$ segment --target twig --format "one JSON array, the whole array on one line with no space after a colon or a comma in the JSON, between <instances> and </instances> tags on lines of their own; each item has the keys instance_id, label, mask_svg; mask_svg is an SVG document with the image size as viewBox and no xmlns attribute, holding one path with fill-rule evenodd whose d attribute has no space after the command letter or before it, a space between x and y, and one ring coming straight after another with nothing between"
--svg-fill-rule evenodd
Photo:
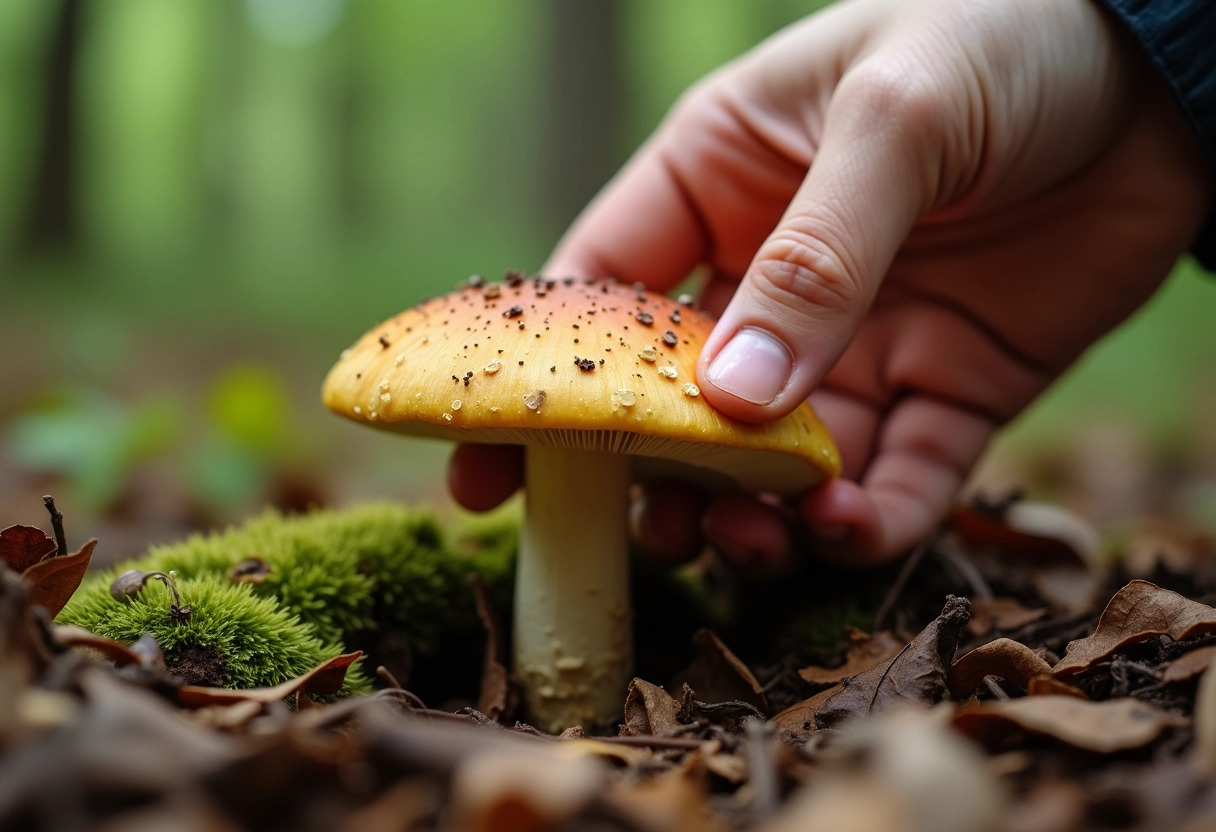
<instances>
[{"instance_id":1,"label":"twig","mask_svg":"<svg viewBox=\"0 0 1216 832\"><path fill-rule=\"evenodd\" d=\"M378 665L375 673L393 689L405 689L390 671L383 665Z\"/></svg>"},{"instance_id":2,"label":"twig","mask_svg":"<svg viewBox=\"0 0 1216 832\"><path fill-rule=\"evenodd\" d=\"M1000 686L995 675L990 674L984 677L983 682L990 693L997 699L1002 701L1012 699Z\"/></svg>"},{"instance_id":3,"label":"twig","mask_svg":"<svg viewBox=\"0 0 1216 832\"><path fill-rule=\"evenodd\" d=\"M416 715L448 721L459 722L467 724L481 724L475 719L471 718L467 715L458 714L438 709L424 708L417 708L412 712Z\"/></svg>"},{"instance_id":4,"label":"twig","mask_svg":"<svg viewBox=\"0 0 1216 832\"><path fill-rule=\"evenodd\" d=\"M375 696L394 696L399 697L405 700L411 711L426 711L428 710L423 700L414 693L399 686L386 688L376 692Z\"/></svg>"},{"instance_id":5,"label":"twig","mask_svg":"<svg viewBox=\"0 0 1216 832\"><path fill-rule=\"evenodd\" d=\"M776 764L770 743L770 731L767 722L751 719L746 721L747 753L747 762L753 799L752 804L753 819L759 824L771 817L776 811L779 805L780 798Z\"/></svg>"},{"instance_id":6,"label":"twig","mask_svg":"<svg viewBox=\"0 0 1216 832\"><path fill-rule=\"evenodd\" d=\"M596 742L626 746L674 750L695 750L705 745L707 741L674 737L661 737L650 735L629 736L588 737Z\"/></svg>"},{"instance_id":7,"label":"twig","mask_svg":"<svg viewBox=\"0 0 1216 832\"><path fill-rule=\"evenodd\" d=\"M63 556L68 554L64 529L63 524L63 514L56 509L54 498L49 495L44 495L43 500L44 504L50 515L54 535L57 548L56 556Z\"/></svg>"},{"instance_id":8,"label":"twig","mask_svg":"<svg viewBox=\"0 0 1216 832\"><path fill-rule=\"evenodd\" d=\"M954 568L969 586L976 599L990 600L994 597L994 593L980 571L966 554L948 541L942 540L934 549L933 554Z\"/></svg>"},{"instance_id":9,"label":"twig","mask_svg":"<svg viewBox=\"0 0 1216 832\"><path fill-rule=\"evenodd\" d=\"M596 742L626 746L678 750L695 750L705 745L707 741L699 740L642 735L631 736L586 737ZM466 715L428 708L416 708L411 711L411 715L451 722L459 722L467 724L482 724L500 729L504 727L483 717L484 722ZM558 737L548 735L536 730L521 730L519 726L509 732L513 735L548 741L560 741ZM396 689L384 689L381 694L391 691L397 693Z\"/></svg>"},{"instance_id":10,"label":"twig","mask_svg":"<svg viewBox=\"0 0 1216 832\"><path fill-rule=\"evenodd\" d=\"M875 632L882 630L896 602L906 587L912 575L918 567L935 540L936 534L921 543L913 550L904 563L894 583L883 600L875 615L873 627Z\"/></svg>"}]
</instances>

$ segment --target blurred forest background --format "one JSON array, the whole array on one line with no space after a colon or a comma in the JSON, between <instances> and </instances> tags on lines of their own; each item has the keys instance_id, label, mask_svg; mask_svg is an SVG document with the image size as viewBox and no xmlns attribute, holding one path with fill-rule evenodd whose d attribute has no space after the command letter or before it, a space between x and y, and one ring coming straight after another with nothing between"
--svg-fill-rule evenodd
<instances>
[{"instance_id":1,"label":"blurred forest background","mask_svg":"<svg viewBox=\"0 0 1216 832\"><path fill-rule=\"evenodd\" d=\"M100 536L112 559L191 528L228 522L270 503L290 508L376 497L443 500L441 474L448 449L421 441L390 441L325 414L317 400L319 381L341 349L373 323L472 274L537 268L573 216L653 128L686 85L822 3L793 0L227 0L3 0L0 11L0 519L46 525L38 495L55 492L75 537ZM1035 493L1076 502L1098 520L1180 515L1216 531L1216 284L1186 263L1137 319L1091 353L1074 373L999 441L980 478L987 489L1027 483Z\"/></svg>"}]
</instances>

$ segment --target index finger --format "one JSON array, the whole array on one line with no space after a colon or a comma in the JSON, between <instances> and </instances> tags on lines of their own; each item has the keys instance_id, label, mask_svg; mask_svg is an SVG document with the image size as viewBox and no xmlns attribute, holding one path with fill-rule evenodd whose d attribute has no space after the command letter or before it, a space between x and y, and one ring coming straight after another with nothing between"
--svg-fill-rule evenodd
<instances>
[{"instance_id":1,"label":"index finger","mask_svg":"<svg viewBox=\"0 0 1216 832\"><path fill-rule=\"evenodd\" d=\"M704 259L709 244L698 209L682 185L661 134L648 141L578 217L545 266L544 273L555 276L613 277L628 283L640 282L657 291L666 291L685 277Z\"/></svg>"}]
</instances>

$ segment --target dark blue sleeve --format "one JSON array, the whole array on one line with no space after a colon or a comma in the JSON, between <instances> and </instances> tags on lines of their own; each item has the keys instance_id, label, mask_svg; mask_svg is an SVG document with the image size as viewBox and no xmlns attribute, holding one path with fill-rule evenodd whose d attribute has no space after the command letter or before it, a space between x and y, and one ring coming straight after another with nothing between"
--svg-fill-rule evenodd
<instances>
[{"instance_id":1,"label":"dark blue sleeve","mask_svg":"<svg viewBox=\"0 0 1216 832\"><path fill-rule=\"evenodd\" d=\"M1212 0L1101 0L1110 11L1125 24L1165 80L1198 139L1209 166L1216 172L1216 2ZM1191 251L1206 269L1216 272L1216 209L1213 209Z\"/></svg>"}]
</instances>

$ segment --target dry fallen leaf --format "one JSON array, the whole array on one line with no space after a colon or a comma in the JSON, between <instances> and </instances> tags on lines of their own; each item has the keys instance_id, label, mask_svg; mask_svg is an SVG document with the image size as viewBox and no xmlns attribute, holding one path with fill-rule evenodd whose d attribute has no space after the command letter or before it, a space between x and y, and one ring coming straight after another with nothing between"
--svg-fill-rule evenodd
<instances>
[{"instance_id":1,"label":"dry fallen leaf","mask_svg":"<svg viewBox=\"0 0 1216 832\"><path fill-rule=\"evenodd\" d=\"M1157 738L1166 728L1185 726L1187 720L1129 697L1097 702L1084 701L1070 696L1045 695L1016 699L991 701L959 707L952 722L962 732L982 742L999 742L1020 731L1048 736L1068 745L1098 753L1110 753L1143 747Z\"/></svg>"},{"instance_id":2,"label":"dry fallen leaf","mask_svg":"<svg viewBox=\"0 0 1216 832\"><path fill-rule=\"evenodd\" d=\"M379 832L424 829L432 818L439 813L442 807L443 793L438 784L414 779L406 779L401 781L371 802L358 808L353 814L344 819L341 825L343 832Z\"/></svg>"},{"instance_id":3,"label":"dry fallen leaf","mask_svg":"<svg viewBox=\"0 0 1216 832\"><path fill-rule=\"evenodd\" d=\"M1035 570L1031 576L1031 582L1036 592L1048 605L1061 612L1071 614L1091 611L1099 600L1098 592L1102 589L1102 576L1097 572L1086 571L1070 567L1043 567Z\"/></svg>"},{"instance_id":4,"label":"dry fallen leaf","mask_svg":"<svg viewBox=\"0 0 1216 832\"><path fill-rule=\"evenodd\" d=\"M651 832L663 832L677 829L681 832L720 832L726 828L721 818L712 811L708 798L707 769L701 757L693 756L682 765L649 778L615 783L608 793L610 800L621 814L630 819L634 828Z\"/></svg>"},{"instance_id":5,"label":"dry fallen leaf","mask_svg":"<svg viewBox=\"0 0 1216 832\"><path fill-rule=\"evenodd\" d=\"M691 752L685 759L685 767L702 763L706 771L734 785L745 783L749 776L747 760L740 754L723 752L720 742L715 741L705 744ZM778 750L783 751L790 747L782 744ZM786 759L782 757L778 764Z\"/></svg>"},{"instance_id":6,"label":"dry fallen leaf","mask_svg":"<svg viewBox=\"0 0 1216 832\"><path fill-rule=\"evenodd\" d=\"M1023 644L1006 638L1000 638L975 649L961 657L951 667L947 675L947 683L952 699L961 700L971 695L983 684L984 678L991 675L1013 682L1025 690L1034 677L1051 673L1051 667L1045 660Z\"/></svg>"},{"instance_id":7,"label":"dry fallen leaf","mask_svg":"<svg viewBox=\"0 0 1216 832\"><path fill-rule=\"evenodd\" d=\"M948 729L936 714L910 708L902 708L877 718L848 724L808 786L795 796L763 832L800 832L804 830L830 830L834 832L980 832L1000 829L1006 798L994 775L988 770L977 748Z\"/></svg>"},{"instance_id":8,"label":"dry fallen leaf","mask_svg":"<svg viewBox=\"0 0 1216 832\"><path fill-rule=\"evenodd\" d=\"M946 669L950 666L961 635L969 616L970 603L967 599L949 596L941 614L895 657L841 683L837 692L826 701L816 714L816 723L819 728L829 727L849 718L883 712L904 704L933 705L947 695Z\"/></svg>"},{"instance_id":9,"label":"dry fallen leaf","mask_svg":"<svg viewBox=\"0 0 1216 832\"><path fill-rule=\"evenodd\" d=\"M1194 720L1194 741L1192 757L1195 770L1202 777L1209 779L1216 778L1216 658L1202 676L1199 683L1193 710Z\"/></svg>"},{"instance_id":10,"label":"dry fallen leaf","mask_svg":"<svg viewBox=\"0 0 1216 832\"><path fill-rule=\"evenodd\" d=\"M1083 828L1087 805L1087 791L1081 784L1057 777L1043 779L1034 784L1019 800L1011 804L1005 818L1006 826L1005 832L1068 832Z\"/></svg>"},{"instance_id":11,"label":"dry fallen leaf","mask_svg":"<svg viewBox=\"0 0 1216 832\"><path fill-rule=\"evenodd\" d=\"M246 559L235 565L227 574L227 579L235 583L250 583L257 584L264 583L271 573L271 565L263 558L255 556Z\"/></svg>"},{"instance_id":12,"label":"dry fallen leaf","mask_svg":"<svg viewBox=\"0 0 1216 832\"><path fill-rule=\"evenodd\" d=\"M463 832L539 832L564 825L581 813L596 799L604 787L605 767L593 757L571 757L557 753L556 749L542 746L534 749L487 750L464 761L454 772L451 789L451 806L457 822L453 826Z\"/></svg>"},{"instance_id":13,"label":"dry fallen leaf","mask_svg":"<svg viewBox=\"0 0 1216 832\"><path fill-rule=\"evenodd\" d=\"M636 677L629 685L624 708L625 721L622 733L626 735L643 736L673 736L681 732L682 726L678 719L681 704L672 697L663 688Z\"/></svg>"},{"instance_id":14,"label":"dry fallen leaf","mask_svg":"<svg viewBox=\"0 0 1216 832\"><path fill-rule=\"evenodd\" d=\"M576 758L586 756L624 766L644 765L654 760L654 753L648 748L632 746L586 738L576 738L574 739L564 739L557 747L560 752Z\"/></svg>"},{"instance_id":15,"label":"dry fallen leaf","mask_svg":"<svg viewBox=\"0 0 1216 832\"><path fill-rule=\"evenodd\" d=\"M740 701L753 705L763 713L768 714L768 703L761 686L748 668L719 638L712 630L702 628L695 633L692 640L695 648L695 654L691 664L673 680L673 689L687 683L699 700L708 703Z\"/></svg>"},{"instance_id":16,"label":"dry fallen leaf","mask_svg":"<svg viewBox=\"0 0 1216 832\"><path fill-rule=\"evenodd\" d=\"M1163 568L1176 574L1185 574L1193 571L1207 557L1210 543L1203 538L1166 525L1161 525L1134 534L1123 546L1120 555L1120 562L1127 573L1135 577L1149 577L1157 568Z\"/></svg>"},{"instance_id":17,"label":"dry fallen leaf","mask_svg":"<svg viewBox=\"0 0 1216 832\"><path fill-rule=\"evenodd\" d=\"M54 627L53 634L56 641L63 647L82 647L94 650L111 660L118 668L132 664L138 665L142 663L140 655L122 643L95 634L76 625L60 625Z\"/></svg>"},{"instance_id":18,"label":"dry fallen leaf","mask_svg":"<svg viewBox=\"0 0 1216 832\"><path fill-rule=\"evenodd\" d=\"M337 693L343 685L348 668L363 655L361 650L335 657L300 676L271 687L237 690L186 685L176 690L176 701L184 707L193 708L215 705L235 704L247 701L254 701L266 704L278 702L298 692L324 696Z\"/></svg>"},{"instance_id":19,"label":"dry fallen leaf","mask_svg":"<svg viewBox=\"0 0 1216 832\"><path fill-rule=\"evenodd\" d=\"M968 506L957 507L952 516L954 531L971 546L995 548L1004 556L1015 558L1037 565L1059 565L1092 568L1100 553L1100 537L1092 525L1075 514L1053 504L1018 501L1008 505L1000 515Z\"/></svg>"},{"instance_id":20,"label":"dry fallen leaf","mask_svg":"<svg viewBox=\"0 0 1216 832\"><path fill-rule=\"evenodd\" d=\"M1135 580L1123 587L1111 600L1102 614L1095 632L1089 637L1070 642L1065 655L1051 672L1059 679L1081 673L1125 646L1164 634L1178 640L1216 630L1216 609L1145 581Z\"/></svg>"},{"instance_id":21,"label":"dry fallen leaf","mask_svg":"<svg viewBox=\"0 0 1216 832\"><path fill-rule=\"evenodd\" d=\"M981 638L993 630L1000 631L1008 631L1015 630L1040 619L1047 614L1047 608L1041 607L1032 609L1024 606L1014 598L992 598L972 600L972 616L967 626L968 631L974 638Z\"/></svg>"},{"instance_id":22,"label":"dry fallen leaf","mask_svg":"<svg viewBox=\"0 0 1216 832\"><path fill-rule=\"evenodd\" d=\"M809 698L787 708L773 717L770 721L776 725L779 729L798 737L805 737L817 730L816 716L822 705L842 690L841 685L836 685L830 688L820 691Z\"/></svg>"},{"instance_id":23,"label":"dry fallen leaf","mask_svg":"<svg viewBox=\"0 0 1216 832\"><path fill-rule=\"evenodd\" d=\"M1091 522L1072 512L1054 504L1026 501L1015 501L996 510L971 507L958 508L953 515L953 527L956 534L972 548L988 554L1029 574L1035 590L1043 599L1056 608L1077 612L1087 609L1100 585L1105 566L1102 557L1100 536Z\"/></svg>"},{"instance_id":24,"label":"dry fallen leaf","mask_svg":"<svg viewBox=\"0 0 1216 832\"><path fill-rule=\"evenodd\" d=\"M1090 697L1084 691L1048 675L1040 675L1030 679L1026 689L1029 696L1057 695L1069 696L1087 701Z\"/></svg>"},{"instance_id":25,"label":"dry fallen leaf","mask_svg":"<svg viewBox=\"0 0 1216 832\"><path fill-rule=\"evenodd\" d=\"M54 554L57 549L55 541L49 537L40 528L24 525L12 525L0 531L0 561L19 574L45 558Z\"/></svg>"},{"instance_id":26,"label":"dry fallen leaf","mask_svg":"<svg viewBox=\"0 0 1216 832\"><path fill-rule=\"evenodd\" d=\"M22 578L30 584L29 602L31 606L43 606L52 618L60 612L70 599L82 580L98 541L93 539L87 542L75 553L46 559L32 565L22 573Z\"/></svg>"},{"instance_id":27,"label":"dry fallen leaf","mask_svg":"<svg viewBox=\"0 0 1216 832\"><path fill-rule=\"evenodd\" d=\"M812 665L799 670L799 675L803 680L816 687L834 685L849 677L870 669L880 663L891 659L903 649L904 643L898 640L888 631L881 631L871 635L853 627L847 627L849 643L845 661L841 666L834 668L824 668Z\"/></svg>"},{"instance_id":28,"label":"dry fallen leaf","mask_svg":"<svg viewBox=\"0 0 1216 832\"><path fill-rule=\"evenodd\" d=\"M1188 652L1169 663L1165 668L1161 678L1162 683L1173 683L1180 682L1195 678L1203 674L1212 664L1216 656L1216 645L1208 645Z\"/></svg>"}]
</instances>

